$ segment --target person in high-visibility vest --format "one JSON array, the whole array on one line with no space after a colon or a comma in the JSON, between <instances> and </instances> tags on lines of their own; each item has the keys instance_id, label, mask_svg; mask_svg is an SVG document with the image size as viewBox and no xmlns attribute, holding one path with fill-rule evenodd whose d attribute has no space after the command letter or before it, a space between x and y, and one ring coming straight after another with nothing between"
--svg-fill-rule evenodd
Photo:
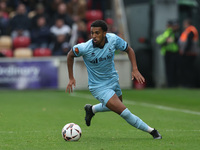
<instances>
[{"instance_id":1,"label":"person in high-visibility vest","mask_svg":"<svg viewBox=\"0 0 200 150\"><path fill-rule=\"evenodd\" d=\"M179 49L176 41L177 41L175 36L175 32L179 29L179 25L177 21L173 20L171 20L167 22L167 27L165 31L160 35L156 38L156 42L161 46L161 55L163 55L165 59L165 67L167 83L168 87L176 87L178 84L178 63L178 51Z\"/></svg>"},{"instance_id":2,"label":"person in high-visibility vest","mask_svg":"<svg viewBox=\"0 0 200 150\"><path fill-rule=\"evenodd\" d=\"M196 87L196 81L197 79L195 65L194 65L196 58L198 54L199 49L198 45L199 37L197 29L193 26L191 20L189 19L185 19L183 23L183 26L185 30L182 33L179 39L179 48L180 46L179 52L181 56L181 85L185 87Z\"/></svg>"},{"instance_id":3,"label":"person in high-visibility vest","mask_svg":"<svg viewBox=\"0 0 200 150\"><path fill-rule=\"evenodd\" d=\"M182 33L179 39L180 53L182 55L193 56L197 56L198 54L198 43L199 37L197 29L192 25L191 20L188 19L184 20L183 25L183 26L185 29Z\"/></svg>"}]
</instances>

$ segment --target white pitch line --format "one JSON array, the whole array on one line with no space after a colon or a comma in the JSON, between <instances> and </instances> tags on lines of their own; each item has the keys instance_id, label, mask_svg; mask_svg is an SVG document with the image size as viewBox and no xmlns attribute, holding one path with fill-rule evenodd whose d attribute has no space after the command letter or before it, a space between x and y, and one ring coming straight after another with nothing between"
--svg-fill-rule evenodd
<instances>
[{"instance_id":1,"label":"white pitch line","mask_svg":"<svg viewBox=\"0 0 200 150\"><path fill-rule=\"evenodd\" d=\"M163 131L172 132L200 132L200 130L175 130L171 129L173 130L165 130Z\"/></svg>"},{"instance_id":2,"label":"white pitch line","mask_svg":"<svg viewBox=\"0 0 200 150\"><path fill-rule=\"evenodd\" d=\"M154 108L163 110L172 111L181 112L183 113L196 115L200 115L200 112L188 110L186 109L182 109L170 107L166 106L153 104L140 102L136 102L131 100L123 99L123 101L125 104L134 105L138 105L140 106ZM96 99L91 95L78 93L74 93L70 95L81 98L90 99Z\"/></svg>"},{"instance_id":3,"label":"white pitch line","mask_svg":"<svg viewBox=\"0 0 200 150\"><path fill-rule=\"evenodd\" d=\"M137 105L146 107L150 107L159 109L163 110L174 111L181 112L189 114L200 115L200 112L188 110L186 109L182 109L176 108L165 106L153 104L148 103L144 103L136 102L128 100L124 100L126 101L124 103L133 105Z\"/></svg>"},{"instance_id":4,"label":"white pitch line","mask_svg":"<svg viewBox=\"0 0 200 150\"><path fill-rule=\"evenodd\" d=\"M200 130L181 130L183 129L179 130L174 129L176 130L172 129L164 129L166 130L161 130L159 131L173 132L200 132ZM0 134L14 134L19 133L19 131L0 131ZM41 133L45 131L43 131L23 131L23 133ZM139 130L131 130L131 132L139 132ZM57 133L59 131L50 131L53 133ZM84 131L88 131L88 129L84 129ZM22 133L21 131L20 133Z\"/></svg>"}]
</instances>

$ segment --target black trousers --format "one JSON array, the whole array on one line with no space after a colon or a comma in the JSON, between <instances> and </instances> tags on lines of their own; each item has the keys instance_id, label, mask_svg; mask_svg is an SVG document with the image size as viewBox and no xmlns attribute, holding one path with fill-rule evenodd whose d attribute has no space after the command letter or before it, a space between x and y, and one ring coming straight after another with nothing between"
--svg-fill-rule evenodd
<instances>
[{"instance_id":1,"label":"black trousers","mask_svg":"<svg viewBox=\"0 0 200 150\"><path fill-rule=\"evenodd\" d=\"M183 55L182 57L181 55L180 65L181 71L180 69L181 76L180 76L181 78L180 82L181 86L186 87L193 88L197 86L197 70L195 69L195 65L196 57L198 56L191 56Z\"/></svg>"},{"instance_id":2,"label":"black trousers","mask_svg":"<svg viewBox=\"0 0 200 150\"><path fill-rule=\"evenodd\" d=\"M167 84L168 87L177 87L179 82L178 73L179 75L179 56L178 52L166 52L165 57L165 64Z\"/></svg>"}]
</instances>

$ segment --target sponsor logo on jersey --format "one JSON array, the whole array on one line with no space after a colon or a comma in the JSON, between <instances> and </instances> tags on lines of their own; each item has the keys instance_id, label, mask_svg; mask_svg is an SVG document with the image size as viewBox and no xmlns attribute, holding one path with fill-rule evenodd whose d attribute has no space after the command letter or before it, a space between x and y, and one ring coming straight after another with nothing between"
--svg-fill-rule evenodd
<instances>
[{"instance_id":1,"label":"sponsor logo on jersey","mask_svg":"<svg viewBox=\"0 0 200 150\"><path fill-rule=\"evenodd\" d=\"M113 56L113 54L111 53L109 54L105 57L96 58L90 61L90 63L91 63L95 64L100 62L105 61L112 58Z\"/></svg>"}]
</instances>

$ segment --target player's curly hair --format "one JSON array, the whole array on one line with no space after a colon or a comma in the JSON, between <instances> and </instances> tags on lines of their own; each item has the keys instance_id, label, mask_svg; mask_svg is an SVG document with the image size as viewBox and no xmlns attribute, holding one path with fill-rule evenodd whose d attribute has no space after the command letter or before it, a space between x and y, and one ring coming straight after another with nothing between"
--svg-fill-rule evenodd
<instances>
[{"instance_id":1,"label":"player's curly hair","mask_svg":"<svg viewBox=\"0 0 200 150\"><path fill-rule=\"evenodd\" d=\"M98 20L94 21L91 25L91 27L101 27L103 31L107 32L108 28L106 22L102 20Z\"/></svg>"}]
</instances>

